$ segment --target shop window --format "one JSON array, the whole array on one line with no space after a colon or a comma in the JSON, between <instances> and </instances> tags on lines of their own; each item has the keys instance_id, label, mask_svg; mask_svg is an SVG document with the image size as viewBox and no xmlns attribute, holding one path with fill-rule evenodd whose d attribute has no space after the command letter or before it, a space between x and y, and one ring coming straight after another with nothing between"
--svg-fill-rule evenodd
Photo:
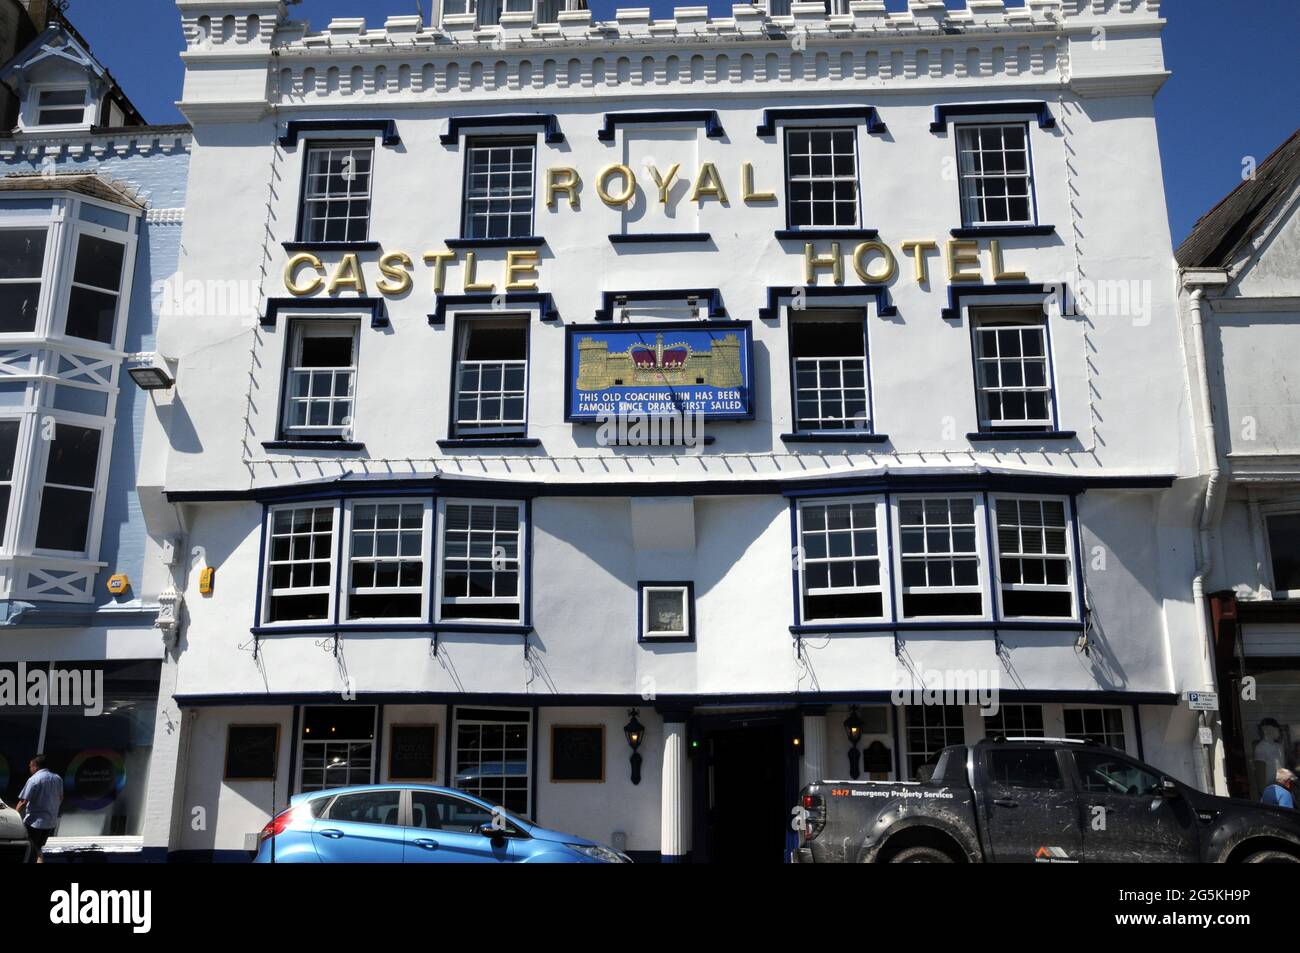
<instances>
[{"instance_id":1,"label":"shop window","mask_svg":"<svg viewBox=\"0 0 1300 953\"><path fill-rule=\"evenodd\" d=\"M359 322L347 320L312 321L298 320L292 322L288 370L286 374L283 431L286 437L302 439L341 440L352 433Z\"/></svg>"},{"instance_id":2,"label":"shop window","mask_svg":"<svg viewBox=\"0 0 1300 953\"><path fill-rule=\"evenodd\" d=\"M1034 223L1033 182L1029 156L1028 127L1023 123L964 125L957 128L958 163L963 222L967 226Z\"/></svg>"},{"instance_id":3,"label":"shop window","mask_svg":"<svg viewBox=\"0 0 1300 953\"><path fill-rule=\"evenodd\" d=\"M308 792L374 782L374 740L376 709L372 706L307 706L303 708L301 734L299 791Z\"/></svg>"},{"instance_id":4,"label":"shop window","mask_svg":"<svg viewBox=\"0 0 1300 953\"><path fill-rule=\"evenodd\" d=\"M462 237L480 239L526 237L533 234L535 139L479 139L470 139L467 145Z\"/></svg>"},{"instance_id":5,"label":"shop window","mask_svg":"<svg viewBox=\"0 0 1300 953\"><path fill-rule=\"evenodd\" d=\"M459 708L455 711L454 787L517 814L526 816L530 813L531 743L532 712L526 710Z\"/></svg>"},{"instance_id":6,"label":"shop window","mask_svg":"<svg viewBox=\"0 0 1300 953\"><path fill-rule=\"evenodd\" d=\"M972 497L902 498L897 505L899 529L899 557L903 614L905 618L979 616L984 613L977 526L977 505Z\"/></svg>"},{"instance_id":7,"label":"shop window","mask_svg":"<svg viewBox=\"0 0 1300 953\"><path fill-rule=\"evenodd\" d=\"M422 502L396 501L392 502L357 502L350 505L347 618L351 620L369 618L401 618L418 620L424 618L425 569L427 562L427 537L428 507Z\"/></svg>"},{"instance_id":8,"label":"shop window","mask_svg":"<svg viewBox=\"0 0 1300 953\"><path fill-rule=\"evenodd\" d=\"M1000 704L996 713L984 716L984 725L986 737L992 738L1000 736L1007 738L1045 737L1044 723L1042 706L1029 704Z\"/></svg>"},{"instance_id":9,"label":"shop window","mask_svg":"<svg viewBox=\"0 0 1300 953\"><path fill-rule=\"evenodd\" d=\"M1122 751L1126 750L1123 710L1119 708L1064 708L1065 738L1084 741L1092 741Z\"/></svg>"},{"instance_id":10,"label":"shop window","mask_svg":"<svg viewBox=\"0 0 1300 953\"><path fill-rule=\"evenodd\" d=\"M1067 502L1061 499L998 498L994 501L999 589L1003 616L1007 618L1073 618L1075 614L1071 567L1071 544L1068 527Z\"/></svg>"},{"instance_id":11,"label":"shop window","mask_svg":"<svg viewBox=\"0 0 1300 953\"><path fill-rule=\"evenodd\" d=\"M858 180L856 148L857 137L856 128L789 128L785 129L787 188L787 223L789 227L856 227L859 221Z\"/></svg>"},{"instance_id":12,"label":"shop window","mask_svg":"<svg viewBox=\"0 0 1300 953\"><path fill-rule=\"evenodd\" d=\"M959 706L937 705L913 705L906 708L906 732L908 777L913 780L928 780L942 750L948 746L963 744L965 739L963 709Z\"/></svg>"},{"instance_id":13,"label":"shop window","mask_svg":"<svg viewBox=\"0 0 1300 953\"><path fill-rule=\"evenodd\" d=\"M300 240L308 242L359 242L368 240L372 189L373 145L336 143L313 145L307 149L300 224Z\"/></svg>"},{"instance_id":14,"label":"shop window","mask_svg":"<svg viewBox=\"0 0 1300 953\"><path fill-rule=\"evenodd\" d=\"M268 591L266 621L275 622L323 620L329 618L331 605L334 514L334 505L319 506L292 506L275 508L270 513L267 545L268 559L267 565Z\"/></svg>"},{"instance_id":15,"label":"shop window","mask_svg":"<svg viewBox=\"0 0 1300 953\"><path fill-rule=\"evenodd\" d=\"M522 503L513 502L445 501L440 504L442 525L440 619L522 622L521 539L524 528Z\"/></svg>"},{"instance_id":16,"label":"shop window","mask_svg":"<svg viewBox=\"0 0 1300 953\"><path fill-rule=\"evenodd\" d=\"M865 330L862 314L853 312L804 312L792 321L791 334L796 423L799 432L833 431L851 429L870 431Z\"/></svg>"},{"instance_id":17,"label":"shop window","mask_svg":"<svg viewBox=\"0 0 1300 953\"><path fill-rule=\"evenodd\" d=\"M884 618L885 588L881 567L880 527L883 521L879 499L865 498L858 500L801 503L799 507L800 560L803 596L802 621L876 619Z\"/></svg>"},{"instance_id":18,"label":"shop window","mask_svg":"<svg viewBox=\"0 0 1300 953\"><path fill-rule=\"evenodd\" d=\"M1267 514L1265 523L1272 574L1272 590L1274 597L1283 599L1300 598L1300 512Z\"/></svg>"},{"instance_id":19,"label":"shop window","mask_svg":"<svg viewBox=\"0 0 1300 953\"><path fill-rule=\"evenodd\" d=\"M87 550L101 441L100 430L59 423L55 427L54 438L49 442L46 469L42 490L36 540L36 549L83 554Z\"/></svg>"},{"instance_id":20,"label":"shop window","mask_svg":"<svg viewBox=\"0 0 1300 953\"><path fill-rule=\"evenodd\" d=\"M1041 308L989 308L972 310L971 315L976 353L976 374L979 403L978 411L981 430L1013 429L1020 430L1048 430L1054 426L1053 402L1047 343L1047 323Z\"/></svg>"},{"instance_id":21,"label":"shop window","mask_svg":"<svg viewBox=\"0 0 1300 953\"><path fill-rule=\"evenodd\" d=\"M47 237L47 229L8 229L0 229L0 333L30 333L35 331Z\"/></svg>"},{"instance_id":22,"label":"shop window","mask_svg":"<svg viewBox=\"0 0 1300 953\"><path fill-rule=\"evenodd\" d=\"M70 336L106 344L113 344L122 280L126 246L121 243L83 233L78 236L78 241L64 332Z\"/></svg>"},{"instance_id":23,"label":"shop window","mask_svg":"<svg viewBox=\"0 0 1300 953\"><path fill-rule=\"evenodd\" d=\"M502 322L475 319L467 321L460 336L456 370L456 406L453 432L455 436L522 436L526 430L526 408L528 353L528 325L526 320Z\"/></svg>"},{"instance_id":24,"label":"shop window","mask_svg":"<svg viewBox=\"0 0 1300 953\"><path fill-rule=\"evenodd\" d=\"M110 662L55 662L50 673L51 696L45 712L45 725L37 747L20 754L18 763L10 761L9 770L26 781L28 759L39 750L47 756L47 767L64 779L64 796L56 837L139 836L142 832L148 788L161 669L158 660ZM21 710L17 724L10 727L10 713L0 720L0 738L23 729ZM94 682L102 677L102 694Z\"/></svg>"}]
</instances>

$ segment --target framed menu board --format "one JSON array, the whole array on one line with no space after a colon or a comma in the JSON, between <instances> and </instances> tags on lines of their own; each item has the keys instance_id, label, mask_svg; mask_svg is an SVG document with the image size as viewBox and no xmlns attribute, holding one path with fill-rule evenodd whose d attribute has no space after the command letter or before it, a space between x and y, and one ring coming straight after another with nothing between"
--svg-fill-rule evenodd
<instances>
[{"instance_id":1,"label":"framed menu board","mask_svg":"<svg viewBox=\"0 0 1300 953\"><path fill-rule=\"evenodd\" d=\"M395 724L390 726L388 779L392 781L419 781L432 782L436 780L437 740L437 724Z\"/></svg>"},{"instance_id":2,"label":"framed menu board","mask_svg":"<svg viewBox=\"0 0 1300 953\"><path fill-rule=\"evenodd\" d=\"M593 782L602 783L604 779L604 725L556 725L552 727L551 778L552 782Z\"/></svg>"},{"instance_id":3,"label":"framed menu board","mask_svg":"<svg viewBox=\"0 0 1300 953\"><path fill-rule=\"evenodd\" d=\"M264 725L230 724L228 728L224 767L224 781L272 780L276 777L278 761L279 724Z\"/></svg>"}]
</instances>

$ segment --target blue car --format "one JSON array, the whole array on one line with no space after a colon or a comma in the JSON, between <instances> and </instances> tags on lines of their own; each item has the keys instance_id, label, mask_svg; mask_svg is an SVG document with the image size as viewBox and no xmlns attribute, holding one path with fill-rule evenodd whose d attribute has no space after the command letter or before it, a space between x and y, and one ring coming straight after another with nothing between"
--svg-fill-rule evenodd
<instances>
[{"instance_id":1,"label":"blue car","mask_svg":"<svg viewBox=\"0 0 1300 953\"><path fill-rule=\"evenodd\" d=\"M273 818L261 831L255 863L630 863L628 856L580 836L549 830L522 820L478 798L453 789L429 785L381 784L337 788L293 796L287 809Z\"/></svg>"}]
</instances>

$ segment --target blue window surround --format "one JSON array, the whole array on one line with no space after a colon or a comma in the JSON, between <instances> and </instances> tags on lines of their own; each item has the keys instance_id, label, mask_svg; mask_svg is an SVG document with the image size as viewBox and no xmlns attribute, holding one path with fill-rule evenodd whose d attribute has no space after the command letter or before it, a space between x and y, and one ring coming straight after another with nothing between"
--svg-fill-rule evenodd
<instances>
[{"instance_id":1,"label":"blue window surround","mask_svg":"<svg viewBox=\"0 0 1300 953\"><path fill-rule=\"evenodd\" d=\"M693 581L679 580L675 581L640 580L637 583L637 623L638 642L647 645L659 644L690 643L695 642L695 597ZM643 629L644 605L644 590L648 587L681 587L686 589L687 634L683 636L647 636Z\"/></svg>"},{"instance_id":2,"label":"blue window surround","mask_svg":"<svg viewBox=\"0 0 1300 953\"><path fill-rule=\"evenodd\" d=\"M522 291L499 294L492 292L479 292L456 295L440 294L437 298L434 311L427 316L429 326L440 327L445 325L447 309L479 306L495 310L498 302L507 309L521 307L537 311L541 321L559 321L559 316L550 292Z\"/></svg>"},{"instance_id":3,"label":"blue window surround","mask_svg":"<svg viewBox=\"0 0 1300 953\"><path fill-rule=\"evenodd\" d=\"M707 137L716 139L725 137L725 133L716 110L678 110L672 111L621 112L605 113L602 127L597 133L597 140L610 144L616 140L616 129L620 125L666 124L671 125L682 125L690 123L703 122Z\"/></svg>"},{"instance_id":4,"label":"blue window surround","mask_svg":"<svg viewBox=\"0 0 1300 953\"><path fill-rule=\"evenodd\" d=\"M504 634L522 636L526 653L528 639L533 630L531 609L533 578L532 561L532 500L516 495L480 494L455 498L518 503L522 505L524 521L523 538L524 567L522 575L525 589L521 603L521 622L435 621L440 588L440 558L441 547L436 516L440 494L413 492L388 494L396 499L427 504L435 514L433 534L424 572L427 580L425 618L422 622L388 623L381 619L348 621L339 618L346 568L344 554L343 507L350 498L368 498L375 494L361 493L336 493L328 498L266 502L262 506L257 587L253 621L250 630L256 642L265 636L279 634L325 634L340 638L351 632L373 631L426 633L432 635L435 653L440 632ZM266 564L271 509L296 503L332 504L334 508L335 558L332 573L333 593L330 619L286 624L264 624L262 620L266 595Z\"/></svg>"},{"instance_id":5,"label":"blue window surround","mask_svg":"<svg viewBox=\"0 0 1300 953\"><path fill-rule=\"evenodd\" d=\"M866 309L860 305L845 304L839 307L844 310L861 310L867 397L868 428L819 431L798 431L797 385L793 365L796 356L793 343L795 320L787 321L787 350L789 369L789 394L792 423L796 426L795 432L779 435L783 443L849 443L880 444L888 441L889 435L875 432L876 424L874 410L874 376L872 372L869 326L870 315ZM808 315L818 309L806 309L798 314Z\"/></svg>"},{"instance_id":6,"label":"blue window surround","mask_svg":"<svg viewBox=\"0 0 1300 953\"><path fill-rule=\"evenodd\" d=\"M466 235L468 220L468 200L470 163L467 155L462 162L462 177L460 227L460 237L447 242L448 248L501 247L539 247L545 244L545 238L535 235L499 237L470 237ZM531 138L526 135L521 136L501 135L486 135L467 138L467 150L478 144L496 142L503 143L512 141L521 145ZM533 200L530 212L530 233L536 230L537 155L536 135L531 136L533 164L531 176L533 187Z\"/></svg>"},{"instance_id":7,"label":"blue window surround","mask_svg":"<svg viewBox=\"0 0 1300 953\"><path fill-rule=\"evenodd\" d=\"M774 237L779 241L795 240L804 241L824 239L828 240L841 239L868 241L878 238L879 232L876 228L848 228L828 227L810 227L778 229L774 233Z\"/></svg>"},{"instance_id":8,"label":"blue window surround","mask_svg":"<svg viewBox=\"0 0 1300 953\"><path fill-rule=\"evenodd\" d=\"M801 292L807 299L817 298L822 299L849 298L859 296L874 296L878 315L882 317L892 317L897 315L897 308L893 303L887 287L883 285L843 286L814 286L771 286L767 288L766 305L759 308L759 320L780 320L782 299L790 298ZM846 304L845 307L854 307Z\"/></svg>"},{"instance_id":9,"label":"blue window surround","mask_svg":"<svg viewBox=\"0 0 1300 953\"><path fill-rule=\"evenodd\" d=\"M1027 115L1036 119L1040 128L1045 129L1055 128L1056 122L1047 103L1043 101L965 103L957 104L937 104L934 108L934 117L929 130L937 134L946 133L947 128L953 117L987 117L1011 115Z\"/></svg>"},{"instance_id":10,"label":"blue window surround","mask_svg":"<svg viewBox=\"0 0 1300 953\"><path fill-rule=\"evenodd\" d=\"M720 290L716 288L707 289L656 289L633 291L602 291L601 308L595 312L595 320L605 322L613 320L615 309L626 303L637 303L667 301L683 301L693 296L707 303L707 318L712 319L725 318L727 313L722 303Z\"/></svg>"},{"instance_id":11,"label":"blue window surround","mask_svg":"<svg viewBox=\"0 0 1300 953\"><path fill-rule=\"evenodd\" d=\"M993 498L1006 491L972 486L938 491L906 487L882 490L887 522L876 533L884 534L879 548L880 556L891 567L889 593L893 621L864 622L802 621L803 594L798 563L792 563L793 623L788 629L798 641L805 635L832 635L838 633L896 633L911 631L990 631L996 641L999 630L1082 632L1086 627L1085 606L1077 493L1038 492L1043 497L1053 496L1066 499L1073 540L1072 565L1075 594L1075 618L1068 619L1028 620L1002 618L1000 608L997 556L991 523ZM893 570L895 565L892 532L893 498L897 495L910 496L927 492L973 495L981 498L985 514L987 577L983 592L986 618L951 621L907 620L899 617L896 595L901 584ZM816 499L816 495L791 495L789 507L792 552L798 552L798 509L801 499ZM865 490L822 494L836 498L868 495L871 491Z\"/></svg>"},{"instance_id":12,"label":"blue window surround","mask_svg":"<svg viewBox=\"0 0 1300 953\"><path fill-rule=\"evenodd\" d=\"M495 311L478 313L462 313L456 318L453 333L452 364L449 376L449 400L448 437L436 442L441 449L466 449L496 447L540 447L540 439L527 437L532 383L532 375L526 371L525 382L523 434L493 436L486 434L458 435L456 429L458 367L461 344L469 323L485 319L489 320L509 316ZM532 352L531 330L532 326L531 313L525 317L525 358L531 372Z\"/></svg>"},{"instance_id":13,"label":"blue window surround","mask_svg":"<svg viewBox=\"0 0 1300 953\"><path fill-rule=\"evenodd\" d=\"M375 328L389 328L389 322L384 299L375 297L333 298L267 298L265 311L259 321L261 326L267 328L275 328L280 310L329 312L339 310L348 310L356 312L370 311L370 327ZM330 316L321 313L322 318Z\"/></svg>"},{"instance_id":14,"label":"blue window surround","mask_svg":"<svg viewBox=\"0 0 1300 953\"><path fill-rule=\"evenodd\" d=\"M642 331L709 330L726 330L730 328L741 330L750 335L747 365L745 371L748 385L747 404L745 410L741 413L712 417L713 421L753 420L755 416L754 369L752 326L750 322L725 320L686 320L679 322L660 322L623 324L623 328L635 328ZM581 425L593 423L590 419L573 420L571 381L575 381L575 372L572 363L573 350L571 344L572 337L585 332L604 330L603 326L571 323L565 326L565 359L564 382L565 389L564 418L566 422ZM670 292L675 299L684 292ZM711 438L705 437L705 445L712 442Z\"/></svg>"},{"instance_id":15,"label":"blue window surround","mask_svg":"<svg viewBox=\"0 0 1300 953\"><path fill-rule=\"evenodd\" d=\"M302 132L319 132L335 134L359 135L365 133L379 138L384 146L392 147L400 145L402 141L397 130L396 122L391 119L325 119L321 120L288 120L286 131L279 139L280 146L287 149L297 147Z\"/></svg>"},{"instance_id":16,"label":"blue window surround","mask_svg":"<svg viewBox=\"0 0 1300 953\"><path fill-rule=\"evenodd\" d=\"M706 231L698 233L617 233L608 235L608 239L613 245L626 244L677 243L707 243L712 241L712 235Z\"/></svg>"},{"instance_id":17,"label":"blue window surround","mask_svg":"<svg viewBox=\"0 0 1300 953\"><path fill-rule=\"evenodd\" d=\"M541 129L545 136L545 143L553 145L564 144L565 137L559 126L556 115L552 113L466 116L453 116L448 119L448 131L440 136L441 145L457 147L464 130L488 128Z\"/></svg>"},{"instance_id":18,"label":"blue window surround","mask_svg":"<svg viewBox=\"0 0 1300 953\"><path fill-rule=\"evenodd\" d=\"M264 450L309 451L313 453L320 451L345 451L356 452L364 450L364 443L345 440L340 437L323 436L312 438L291 436L285 429L285 406L288 396L288 374L294 340L291 322L286 328L276 420L276 439L262 444ZM328 320L335 317L330 311L339 310L361 299L327 299L329 303L322 314L303 315L292 320ZM357 333L357 366L360 366L361 335ZM354 306L350 311L365 310ZM315 305L303 310L316 310ZM271 301L284 299L269 299L268 312ZM270 326L274 326L275 322L273 317ZM372 317L372 327L376 327Z\"/></svg>"},{"instance_id":19,"label":"blue window surround","mask_svg":"<svg viewBox=\"0 0 1300 953\"><path fill-rule=\"evenodd\" d=\"M967 433L967 438L973 442L1008 441L1031 443L1038 441L1068 441L1076 438L1076 431L1060 430L1050 314L1044 312L1045 344L1050 392L1052 426L1036 430L1032 429L994 428ZM1064 286L1050 286L1039 284L1009 284L1005 285L949 285L949 305L942 314L945 320L962 320L962 297L1022 296L1025 304L1041 303L1042 299L1055 293L1064 296ZM980 395L974 322L967 322L971 341L971 365L977 421L979 419Z\"/></svg>"},{"instance_id":20,"label":"blue window surround","mask_svg":"<svg viewBox=\"0 0 1300 953\"><path fill-rule=\"evenodd\" d=\"M824 120L855 120L865 124L867 132L872 135L881 135L888 132L887 126L879 117L877 109L870 105L851 105L849 106L821 106L768 108L764 110L762 122L756 127L756 134L761 138L771 137L775 135L778 123L789 121L810 122L820 122Z\"/></svg>"}]
</instances>

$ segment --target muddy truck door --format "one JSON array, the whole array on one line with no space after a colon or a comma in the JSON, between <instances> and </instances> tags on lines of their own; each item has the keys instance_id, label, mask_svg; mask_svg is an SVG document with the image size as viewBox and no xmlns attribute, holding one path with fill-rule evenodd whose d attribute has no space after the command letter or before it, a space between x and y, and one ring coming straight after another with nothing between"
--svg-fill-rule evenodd
<instances>
[{"instance_id":1,"label":"muddy truck door","mask_svg":"<svg viewBox=\"0 0 1300 953\"><path fill-rule=\"evenodd\" d=\"M1082 857L1082 835L1069 766L1054 749L1009 743L975 747L976 792L981 804L981 815L992 860L999 862L1078 862Z\"/></svg>"}]
</instances>

